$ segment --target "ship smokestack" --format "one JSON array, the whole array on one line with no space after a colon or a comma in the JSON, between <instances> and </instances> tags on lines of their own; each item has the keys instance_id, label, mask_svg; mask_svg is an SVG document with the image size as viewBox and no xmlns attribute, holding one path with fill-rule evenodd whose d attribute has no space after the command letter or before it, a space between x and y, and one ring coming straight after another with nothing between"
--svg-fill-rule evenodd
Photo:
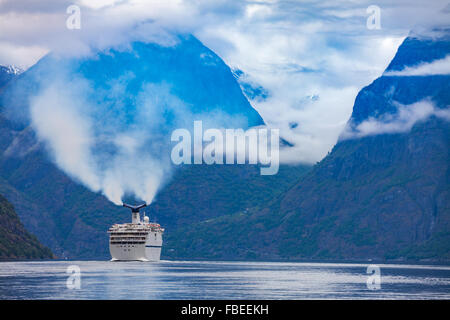
<instances>
[{"instance_id":1,"label":"ship smokestack","mask_svg":"<svg viewBox=\"0 0 450 320\"><path fill-rule=\"evenodd\" d=\"M147 206L145 203L140 205L135 206L124 203L123 206L128 208L131 209L132 213L132 222L133 224L137 224L140 223L140 217L139 210Z\"/></svg>"}]
</instances>

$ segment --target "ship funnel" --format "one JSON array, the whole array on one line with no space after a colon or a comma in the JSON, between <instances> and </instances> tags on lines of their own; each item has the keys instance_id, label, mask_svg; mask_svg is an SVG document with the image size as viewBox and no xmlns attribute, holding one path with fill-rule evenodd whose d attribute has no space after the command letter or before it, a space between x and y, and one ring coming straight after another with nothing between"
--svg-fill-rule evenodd
<instances>
[{"instance_id":1,"label":"ship funnel","mask_svg":"<svg viewBox=\"0 0 450 320\"><path fill-rule=\"evenodd\" d=\"M130 208L133 213L135 212L139 212L139 210L147 206L148 205L144 203L144 204L139 205L135 206L124 203L123 206L124 207Z\"/></svg>"},{"instance_id":2,"label":"ship funnel","mask_svg":"<svg viewBox=\"0 0 450 320\"><path fill-rule=\"evenodd\" d=\"M124 202L123 206L128 208L131 209L132 213L132 223L135 224L136 224L140 223L140 217L139 210L147 206L145 203L140 205L135 206L126 204Z\"/></svg>"}]
</instances>

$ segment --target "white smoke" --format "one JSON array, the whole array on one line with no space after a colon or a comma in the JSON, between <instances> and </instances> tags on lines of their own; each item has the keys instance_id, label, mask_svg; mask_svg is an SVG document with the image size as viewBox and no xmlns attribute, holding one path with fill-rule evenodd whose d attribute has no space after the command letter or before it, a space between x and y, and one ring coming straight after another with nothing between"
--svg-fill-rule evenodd
<instances>
[{"instance_id":1,"label":"white smoke","mask_svg":"<svg viewBox=\"0 0 450 320\"><path fill-rule=\"evenodd\" d=\"M86 93L91 91L88 81L81 79L66 82L56 80L31 99L30 104L31 121L39 139L44 142L57 165L70 176L95 192L101 191L112 203L120 205L124 196L133 196L150 204L164 180L170 173L170 161L164 150L169 147L170 139L165 146L161 130L162 114L159 109L170 106L178 109L178 113L185 113L183 119L189 118L182 102L170 95L169 90L162 85L146 85L138 95L138 103L134 112L134 117L131 123L126 123L124 115L129 115L129 109L123 114L111 116L105 114L106 107L88 101ZM157 91L159 96L155 97Z\"/></svg>"},{"instance_id":2,"label":"white smoke","mask_svg":"<svg viewBox=\"0 0 450 320\"><path fill-rule=\"evenodd\" d=\"M73 97L64 88L50 87L39 96L34 99L30 106L30 111L33 124L37 132L38 137L50 143L48 145L51 150L56 162L71 176L75 176L91 189L97 192L100 188L100 180L96 173L95 163L91 162L92 156L90 149L93 142L91 133L92 123L82 115L83 111L74 105L75 97ZM85 105L81 103L80 106Z\"/></svg>"},{"instance_id":3,"label":"white smoke","mask_svg":"<svg viewBox=\"0 0 450 320\"><path fill-rule=\"evenodd\" d=\"M29 103L31 124L37 135L47 148L53 160L66 174L95 192L100 192L115 204L120 205L124 197L132 197L150 204L158 191L171 175L173 166L170 156L172 147L170 137L173 130L177 128L192 128L194 120L201 119L206 127L244 127L247 120L244 116L226 114L225 111L216 110L203 113L193 113L189 106L172 94L170 85L165 83L142 83L133 93L127 90L130 80L135 78L134 74L127 72L118 78L109 80L107 89L103 89L84 77L81 73L74 72L67 64L53 62L55 72L45 76L41 74L41 87L36 95L32 96Z\"/></svg>"}]
</instances>

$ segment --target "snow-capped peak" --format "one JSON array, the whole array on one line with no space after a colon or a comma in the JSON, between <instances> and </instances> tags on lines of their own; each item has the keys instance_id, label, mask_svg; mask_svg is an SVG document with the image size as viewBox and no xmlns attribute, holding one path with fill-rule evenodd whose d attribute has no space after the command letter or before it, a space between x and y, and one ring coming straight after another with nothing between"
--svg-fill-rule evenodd
<instances>
[{"instance_id":1,"label":"snow-capped peak","mask_svg":"<svg viewBox=\"0 0 450 320\"><path fill-rule=\"evenodd\" d=\"M5 70L6 73L11 74L17 75L23 72L24 70L19 67L12 65L7 65L9 66L4 66Z\"/></svg>"}]
</instances>

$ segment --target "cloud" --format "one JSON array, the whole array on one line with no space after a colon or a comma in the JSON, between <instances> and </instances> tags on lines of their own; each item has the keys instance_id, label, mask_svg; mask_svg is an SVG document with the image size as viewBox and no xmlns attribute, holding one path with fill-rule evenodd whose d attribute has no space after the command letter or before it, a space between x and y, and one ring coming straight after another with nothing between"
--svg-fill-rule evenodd
<instances>
[{"instance_id":1,"label":"cloud","mask_svg":"<svg viewBox=\"0 0 450 320\"><path fill-rule=\"evenodd\" d=\"M142 0L115 1L111 0L94 1L78 0L52 0L38 1L18 0L2 0L0 4L0 30L8 32L0 32L0 42L6 42L19 46L37 47L64 55L88 55L98 50L125 45L136 40L169 45L173 44L176 38L171 35L178 33L193 33L197 29L207 26L215 21L222 21L244 9L244 4L221 0L216 1ZM81 18L81 29L69 30L66 26L66 21L71 15L65 11L72 5L80 6ZM23 60L20 65L27 68L37 60Z\"/></svg>"},{"instance_id":2,"label":"cloud","mask_svg":"<svg viewBox=\"0 0 450 320\"><path fill-rule=\"evenodd\" d=\"M347 126L341 137L343 139L359 138L367 136L382 134L389 134L407 132L417 123L425 120L432 116L438 117L447 121L450 121L450 108L442 109L436 108L433 103L427 100L422 100L422 101L409 105L403 105L396 102L397 109L395 113L391 114L384 114L379 118L371 117L354 127L351 123Z\"/></svg>"},{"instance_id":3,"label":"cloud","mask_svg":"<svg viewBox=\"0 0 450 320\"><path fill-rule=\"evenodd\" d=\"M358 91L382 74L383 69L388 65L403 37L399 35L372 35L365 30L365 19L355 18L347 20L329 21L325 14L320 18L320 9L297 6L292 8L271 6L272 16L265 11L265 18L255 21L244 16L237 24L232 23L213 26L199 33L200 38L222 56L230 66L244 71L246 75L245 80L258 85L266 89L269 97L262 100L257 97L250 102L257 109L270 127L280 129L280 135L295 147L283 149L280 155L282 163L314 163L326 155L335 143L351 114L354 100ZM351 34L350 30L356 26L361 33ZM294 129L290 127L291 122L298 124ZM359 24L355 24L355 19L360 19ZM308 98L314 96L319 98L314 100Z\"/></svg>"},{"instance_id":4,"label":"cloud","mask_svg":"<svg viewBox=\"0 0 450 320\"><path fill-rule=\"evenodd\" d=\"M2 61L1 65L13 65L18 67L22 69L26 69L33 62L39 59L49 51L45 48L37 46L28 46L18 45L12 44L8 42L0 42L0 61Z\"/></svg>"},{"instance_id":5,"label":"cloud","mask_svg":"<svg viewBox=\"0 0 450 320\"><path fill-rule=\"evenodd\" d=\"M426 63L422 63L415 66L406 66L403 70L399 71L393 71L385 72L383 76L421 76L444 75L450 75L450 55L447 55L444 59L439 59Z\"/></svg>"}]
</instances>

